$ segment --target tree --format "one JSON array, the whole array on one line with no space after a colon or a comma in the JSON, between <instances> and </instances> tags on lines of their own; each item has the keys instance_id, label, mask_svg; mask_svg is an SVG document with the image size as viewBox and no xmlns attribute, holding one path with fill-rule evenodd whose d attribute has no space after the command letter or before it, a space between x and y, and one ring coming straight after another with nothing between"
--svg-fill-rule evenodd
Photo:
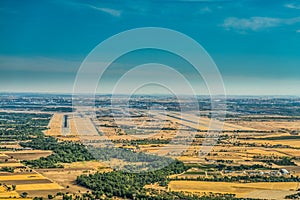
<instances>
[{"instance_id":1,"label":"tree","mask_svg":"<svg viewBox=\"0 0 300 200\"><path fill-rule=\"evenodd\" d=\"M12 190L16 190L16 185L12 185Z\"/></svg>"},{"instance_id":2,"label":"tree","mask_svg":"<svg viewBox=\"0 0 300 200\"><path fill-rule=\"evenodd\" d=\"M19 195L23 198L26 198L28 195L28 193L26 192L24 192Z\"/></svg>"}]
</instances>

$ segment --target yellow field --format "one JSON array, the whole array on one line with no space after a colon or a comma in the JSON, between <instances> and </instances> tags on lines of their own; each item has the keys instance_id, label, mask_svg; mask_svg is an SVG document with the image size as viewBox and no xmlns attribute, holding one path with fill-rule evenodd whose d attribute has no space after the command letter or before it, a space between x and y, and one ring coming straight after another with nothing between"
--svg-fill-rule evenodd
<instances>
[{"instance_id":1,"label":"yellow field","mask_svg":"<svg viewBox=\"0 0 300 200\"><path fill-rule=\"evenodd\" d=\"M291 156L295 156L300 157L300 149L283 148L276 148L275 150L284 154Z\"/></svg>"},{"instance_id":2,"label":"yellow field","mask_svg":"<svg viewBox=\"0 0 300 200\"><path fill-rule=\"evenodd\" d=\"M54 181L66 189L63 190L63 192L78 193L79 189L81 192L85 192L89 190L88 189L81 186L77 185L75 179L76 181L77 176L88 173L86 169L81 169L76 168L72 169L55 169L49 170L45 169L41 169L38 171L46 177ZM91 173L96 173L96 170L87 170Z\"/></svg>"},{"instance_id":3,"label":"yellow field","mask_svg":"<svg viewBox=\"0 0 300 200\"><path fill-rule=\"evenodd\" d=\"M85 162L79 162L67 163L63 164L65 169L87 169L85 170L91 169L95 170L107 168L109 167L105 164L99 161L87 161Z\"/></svg>"},{"instance_id":4,"label":"yellow field","mask_svg":"<svg viewBox=\"0 0 300 200\"><path fill-rule=\"evenodd\" d=\"M14 198L13 197L19 198L20 197L18 193L15 191L8 191L10 192L6 191L4 192L0 192L0 198L1 200L4 199L9 199L10 197Z\"/></svg>"},{"instance_id":5,"label":"yellow field","mask_svg":"<svg viewBox=\"0 0 300 200\"><path fill-rule=\"evenodd\" d=\"M295 120L289 121L289 119L286 119L286 121L272 121L270 118L270 121L243 121L243 120L231 122L232 123L242 126L250 127L259 130L276 130L274 131L281 129L300 130L300 122L299 120ZM280 117L282 117L281 115Z\"/></svg>"},{"instance_id":6,"label":"yellow field","mask_svg":"<svg viewBox=\"0 0 300 200\"><path fill-rule=\"evenodd\" d=\"M249 197L249 194L254 193L256 194L263 190L266 195L268 191L270 193L274 192L278 194L279 191L283 195L294 193L298 188L299 183L293 182L284 182L268 183L270 182L262 183L241 183L219 182L212 182L190 181L171 181L168 187L173 191L178 191L196 193L210 193L208 192L219 193L236 194L236 196L241 198L244 197ZM258 196L251 198L259 198ZM294 189L294 192L289 191Z\"/></svg>"},{"instance_id":7,"label":"yellow field","mask_svg":"<svg viewBox=\"0 0 300 200\"><path fill-rule=\"evenodd\" d=\"M251 155L252 156L262 155L263 156L277 156L282 157L287 155L285 154L272 149L260 149L254 148L252 149L247 149L247 154Z\"/></svg>"},{"instance_id":8,"label":"yellow field","mask_svg":"<svg viewBox=\"0 0 300 200\"><path fill-rule=\"evenodd\" d=\"M185 156L181 156L179 157L175 157L180 161L181 161L185 163L196 163L200 161L200 158L198 157Z\"/></svg>"},{"instance_id":9,"label":"yellow field","mask_svg":"<svg viewBox=\"0 0 300 200\"><path fill-rule=\"evenodd\" d=\"M298 139L284 140L262 140L256 139L258 140L249 140L250 143L266 144L277 145L288 145L292 147L298 147L296 148L300 147L300 143Z\"/></svg>"},{"instance_id":10,"label":"yellow field","mask_svg":"<svg viewBox=\"0 0 300 200\"><path fill-rule=\"evenodd\" d=\"M45 179L45 177L39 174L28 174L24 175L14 175L4 176L0 176L0 181L15 180L36 180Z\"/></svg>"},{"instance_id":11,"label":"yellow field","mask_svg":"<svg viewBox=\"0 0 300 200\"><path fill-rule=\"evenodd\" d=\"M30 200L33 198L25 198L18 197L12 199L24 200ZM13 200L11 199L13 198L5 197L1 197L0 195L1 200Z\"/></svg>"},{"instance_id":12,"label":"yellow field","mask_svg":"<svg viewBox=\"0 0 300 200\"><path fill-rule=\"evenodd\" d=\"M6 199L11 197L15 197L19 199L25 200L31 198L20 198L19 194L16 192L21 192L28 191L29 196L31 197L36 196L35 192L44 191L44 193L43 194L49 190L49 192L53 191L55 192L59 191L65 188L50 180L41 174L40 174L35 171L32 172L28 174L26 171L25 174L22 168L20 171L12 173L1 173L0 178L0 183L4 183L9 182L9 185L16 185L16 191L7 191L7 188L4 187L0 187L0 199ZM15 163L1 163L0 166L6 166L10 167L23 166L21 163L17 162ZM32 151L30 150L27 152L26 150L24 155L28 157L27 153ZM44 195L46 198L46 195L50 194L48 193ZM36 154L41 154L41 152L39 152Z\"/></svg>"},{"instance_id":13,"label":"yellow field","mask_svg":"<svg viewBox=\"0 0 300 200\"><path fill-rule=\"evenodd\" d=\"M19 167L24 166L24 165L18 162L14 163L0 163L0 168L3 167Z\"/></svg>"},{"instance_id":14,"label":"yellow field","mask_svg":"<svg viewBox=\"0 0 300 200\"><path fill-rule=\"evenodd\" d=\"M4 187L2 186L0 186L0 193L3 192L5 192L6 191Z\"/></svg>"},{"instance_id":15,"label":"yellow field","mask_svg":"<svg viewBox=\"0 0 300 200\"><path fill-rule=\"evenodd\" d=\"M23 160L33 160L38 159L42 157L46 157L52 154L52 151L46 150L22 150L18 151L8 151L4 152L10 157L11 155L14 159Z\"/></svg>"},{"instance_id":16,"label":"yellow field","mask_svg":"<svg viewBox=\"0 0 300 200\"><path fill-rule=\"evenodd\" d=\"M19 190L23 191L40 190L51 190L60 189L64 189L64 188L56 183L45 183L41 184L23 184L17 185L16 189Z\"/></svg>"},{"instance_id":17,"label":"yellow field","mask_svg":"<svg viewBox=\"0 0 300 200\"><path fill-rule=\"evenodd\" d=\"M14 197L19 198L19 194L15 191L7 191L5 187L4 186L0 186L0 198L1 200L4 199L9 199L10 197Z\"/></svg>"}]
</instances>

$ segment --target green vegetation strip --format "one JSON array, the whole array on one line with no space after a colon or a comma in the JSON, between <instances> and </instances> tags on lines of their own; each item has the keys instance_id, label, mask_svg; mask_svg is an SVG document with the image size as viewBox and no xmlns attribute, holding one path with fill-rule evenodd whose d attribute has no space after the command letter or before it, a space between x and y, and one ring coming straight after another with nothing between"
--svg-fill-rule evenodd
<instances>
[{"instance_id":1,"label":"green vegetation strip","mask_svg":"<svg viewBox=\"0 0 300 200\"><path fill-rule=\"evenodd\" d=\"M20 145L24 147L29 147L34 149L49 150L53 151L53 154L36 160L28 160L22 161L27 165L31 166L33 168L60 168L64 167L59 163L68 163L82 161L86 161L93 160L93 157L85 147L84 145L78 143L66 142L58 142L55 138L51 137L39 136L41 137L35 138L29 142L24 142Z\"/></svg>"}]
</instances>

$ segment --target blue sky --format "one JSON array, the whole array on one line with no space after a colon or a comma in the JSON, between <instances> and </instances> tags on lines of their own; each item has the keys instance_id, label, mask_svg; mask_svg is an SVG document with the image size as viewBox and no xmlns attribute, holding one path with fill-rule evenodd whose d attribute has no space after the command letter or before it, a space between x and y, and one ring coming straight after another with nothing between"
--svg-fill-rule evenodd
<instances>
[{"instance_id":1,"label":"blue sky","mask_svg":"<svg viewBox=\"0 0 300 200\"><path fill-rule=\"evenodd\" d=\"M300 95L300 1L239 0L201 0L127 1L78 1L74 0L16 1L4 1L0 0L0 91L19 92L23 91L34 92L66 92L71 93L75 76L81 62L94 47L102 41L115 34L129 29L143 27L161 27L173 29L181 32L191 37L201 44L211 56L217 65L223 77L227 94L241 94L266 95L270 94L281 95ZM154 56L156 52L139 52L130 57L134 59ZM134 64L129 59L124 58L118 60L118 66ZM108 73L107 82L114 77L113 73ZM103 93L107 92L104 86L98 92ZM183 63L181 68L188 68ZM186 72L188 76L192 73Z\"/></svg>"}]
</instances>

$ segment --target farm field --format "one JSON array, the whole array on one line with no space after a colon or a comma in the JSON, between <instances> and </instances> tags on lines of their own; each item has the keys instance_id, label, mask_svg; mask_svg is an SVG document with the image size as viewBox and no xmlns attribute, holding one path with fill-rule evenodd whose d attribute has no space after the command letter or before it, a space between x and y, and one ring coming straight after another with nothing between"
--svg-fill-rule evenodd
<instances>
[{"instance_id":1,"label":"farm field","mask_svg":"<svg viewBox=\"0 0 300 200\"><path fill-rule=\"evenodd\" d=\"M8 156L18 160L34 160L38 159L42 157L46 157L52 154L52 151L38 150L22 150L18 151L7 151L4 153Z\"/></svg>"},{"instance_id":2,"label":"farm field","mask_svg":"<svg viewBox=\"0 0 300 200\"><path fill-rule=\"evenodd\" d=\"M64 187L59 185L36 171L31 169L27 167L18 160L28 160L37 159L43 156L47 156L51 154L51 152L46 152L39 150L24 150L24 152L21 151L11 152L10 151L6 152L8 155L4 154L1 156L8 158L8 162L0 163L0 168L7 167L14 169L13 172L0 172L0 183L5 186L12 187L10 186L15 185L14 191L11 191L6 188L0 192L0 198L2 199L4 198L15 197L19 199L23 199L25 198L20 198L20 194L26 192L26 194L32 197L31 195L38 193L43 190L44 192L43 196L45 197L49 194L56 194L56 192L64 189Z\"/></svg>"},{"instance_id":3,"label":"farm field","mask_svg":"<svg viewBox=\"0 0 300 200\"><path fill-rule=\"evenodd\" d=\"M236 194L237 197L242 198L248 198L275 199L282 199L286 196L293 193L298 189L300 183L242 183L238 183L216 182L211 182L189 181L171 181L168 186L168 190L196 193L207 193L211 192L216 193L227 193Z\"/></svg>"},{"instance_id":4,"label":"farm field","mask_svg":"<svg viewBox=\"0 0 300 200\"><path fill-rule=\"evenodd\" d=\"M295 120L288 119L280 121L273 122L275 121L266 121L268 120L262 121L254 121L256 120L250 121L245 121L239 120L241 121L234 121L230 123L233 123L242 126L250 127L254 129L260 130L271 131L269 130L277 131L282 129L286 129L288 128L294 130L299 130L300 128L300 122L299 120ZM264 116L267 118L270 116ZM252 118L250 117L249 117L250 119Z\"/></svg>"},{"instance_id":5,"label":"farm field","mask_svg":"<svg viewBox=\"0 0 300 200\"><path fill-rule=\"evenodd\" d=\"M269 145L267 144L274 145L286 145L297 148L300 148L299 140L298 139L282 140L265 140L259 139L256 139L247 141L248 142L259 144L264 144Z\"/></svg>"},{"instance_id":6,"label":"farm field","mask_svg":"<svg viewBox=\"0 0 300 200\"><path fill-rule=\"evenodd\" d=\"M23 184L17 185L17 191L28 191L35 190L33 191L44 190L55 190L62 189L64 188L56 183L48 183L36 184L32 183L34 184Z\"/></svg>"}]
</instances>

